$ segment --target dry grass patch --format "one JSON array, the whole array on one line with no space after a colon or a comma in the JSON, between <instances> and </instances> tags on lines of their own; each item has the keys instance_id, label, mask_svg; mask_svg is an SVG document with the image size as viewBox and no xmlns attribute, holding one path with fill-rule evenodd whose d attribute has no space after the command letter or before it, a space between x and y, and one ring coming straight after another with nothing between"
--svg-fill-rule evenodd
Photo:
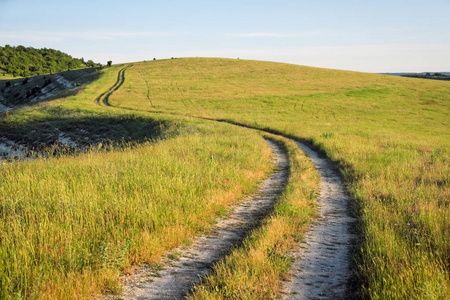
<instances>
[{"instance_id":1,"label":"dry grass patch","mask_svg":"<svg viewBox=\"0 0 450 300\"><path fill-rule=\"evenodd\" d=\"M193 237L209 228L217 215L244 195L253 191L271 167L270 154L264 141L258 134L242 130L237 130L226 124L206 125L199 124L189 126L189 132L181 132L178 136L155 143L149 142L107 152L93 150L75 157L48 158L0 165L0 261L0 299L10 299L20 297L30 298L69 299L83 298L93 293L118 290L118 273L133 264L145 262L154 263L168 250L187 242Z\"/></svg>"}]
</instances>

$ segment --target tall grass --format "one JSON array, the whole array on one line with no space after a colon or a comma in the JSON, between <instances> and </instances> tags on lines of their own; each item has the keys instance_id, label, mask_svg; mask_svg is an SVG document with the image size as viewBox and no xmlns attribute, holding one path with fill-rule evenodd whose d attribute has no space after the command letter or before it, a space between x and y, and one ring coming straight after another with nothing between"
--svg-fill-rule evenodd
<instances>
[{"instance_id":1,"label":"tall grass","mask_svg":"<svg viewBox=\"0 0 450 300\"><path fill-rule=\"evenodd\" d=\"M224 119L274 131L308 140L335 161L344 176L358 215L360 239L355 256L355 271L358 275L360 297L373 299L396 298L435 299L446 298L450 290L450 194L450 154L449 117L450 83L251 61L215 59L176 59L135 64L127 70L125 83L108 100L114 107L96 106L95 99L115 82L120 65L103 71L103 76L76 96L44 103L12 112L9 119L0 121L17 128L26 128L26 124L61 125L67 117L75 124L83 124L84 120L104 119L111 128L118 128L117 120L147 120L167 126L176 122L178 136L158 142L108 152L94 151L76 156L0 165L1 212L0 250L1 298L82 298L100 291L117 291L118 270L126 271L132 263L155 262L164 251L207 229L217 213L253 189L270 168L268 148L257 134L228 125L195 121L185 116ZM241 250L232 255L199 292L200 297L224 297L226 289L235 288L238 292L248 289L271 298L277 291L277 280L285 272L283 263L267 264L276 267L270 288L261 287L251 270L260 266L243 262L267 254L258 247L272 247L284 262L284 252L279 252L272 242L280 241L270 222ZM131 137L131 131L144 132L137 121L116 135ZM285 201L301 200L301 194L292 193ZM250 275L234 287L240 274ZM221 278L235 278L222 284ZM290 232L281 239L291 239ZM208 294L218 286L219 292Z\"/></svg>"},{"instance_id":2,"label":"tall grass","mask_svg":"<svg viewBox=\"0 0 450 300\"><path fill-rule=\"evenodd\" d=\"M270 151L262 138L257 134L243 130L236 130L225 124L208 125L186 121L185 127L174 137L154 143L147 142L106 152L94 149L74 157L52 158L2 164L0 168L0 271L0 299L25 298L62 299L87 298L98 292L117 292L120 288L118 284L119 271L127 270L134 263L155 263L167 249L188 242L195 235L208 229L217 214L221 212L245 194L250 193L270 169Z\"/></svg>"},{"instance_id":3,"label":"tall grass","mask_svg":"<svg viewBox=\"0 0 450 300\"><path fill-rule=\"evenodd\" d=\"M354 204L358 212L360 242L355 258L355 272L359 275L361 297L374 299L393 298L446 298L450 292L450 182L450 118L450 83L388 76L312 68L292 65L250 61L199 58L195 59L182 59L136 64L128 73L130 81L109 101L117 106L136 110L168 113L229 120L294 136L308 140L334 160L340 168L355 200ZM145 86L147 80L150 90ZM152 101L150 105L147 94Z\"/></svg>"}]
</instances>

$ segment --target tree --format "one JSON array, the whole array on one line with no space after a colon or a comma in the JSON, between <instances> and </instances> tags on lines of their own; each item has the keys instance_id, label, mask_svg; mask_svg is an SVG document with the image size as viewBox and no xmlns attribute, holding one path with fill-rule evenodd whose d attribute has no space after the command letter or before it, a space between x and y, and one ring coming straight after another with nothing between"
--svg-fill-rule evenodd
<instances>
[{"instance_id":1,"label":"tree","mask_svg":"<svg viewBox=\"0 0 450 300\"><path fill-rule=\"evenodd\" d=\"M95 65L95 64L92 60L88 60L86 63L86 66L89 67L94 67Z\"/></svg>"},{"instance_id":2,"label":"tree","mask_svg":"<svg viewBox=\"0 0 450 300\"><path fill-rule=\"evenodd\" d=\"M107 62L107 66L110 67L111 67L112 63L111 59L110 61Z\"/></svg>"},{"instance_id":3,"label":"tree","mask_svg":"<svg viewBox=\"0 0 450 300\"><path fill-rule=\"evenodd\" d=\"M65 71L69 69L74 69L84 67L84 58L81 59L75 58L67 54L57 50L44 48L42 49L37 49L30 47L19 46L13 47L7 45L4 47L0 47L0 71L5 71L12 74L15 70L17 76L21 76L38 75L48 73Z\"/></svg>"}]
</instances>

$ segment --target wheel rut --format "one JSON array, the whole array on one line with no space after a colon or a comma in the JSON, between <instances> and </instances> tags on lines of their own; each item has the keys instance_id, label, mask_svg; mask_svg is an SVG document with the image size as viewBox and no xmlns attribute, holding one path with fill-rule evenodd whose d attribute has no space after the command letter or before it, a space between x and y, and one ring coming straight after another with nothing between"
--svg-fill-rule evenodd
<instances>
[{"instance_id":1,"label":"wheel rut","mask_svg":"<svg viewBox=\"0 0 450 300\"><path fill-rule=\"evenodd\" d=\"M122 86L125 80L125 71L129 68L133 66L133 64L131 64L119 70L118 74L117 79L113 86L109 88L106 92L102 93L99 97L96 98L95 103L99 105L102 103L106 106L111 106L109 102L109 97Z\"/></svg>"},{"instance_id":2,"label":"wheel rut","mask_svg":"<svg viewBox=\"0 0 450 300\"><path fill-rule=\"evenodd\" d=\"M266 140L274 152L274 159L277 169L270 177L261 183L254 195L249 196L233 209L231 215L218 221L211 234L198 238L190 247L177 249L167 256L162 264L163 268L155 273L155 269L150 267L140 267L136 274L123 279L124 293L119 298L126 299L183 299L189 292L195 283L199 283L201 277L209 273L214 264L222 259L234 247L240 244L250 231L257 226L264 217L268 215L273 208L277 198L282 192L286 185L289 174L289 161L287 153L273 141ZM175 256L179 258L173 260Z\"/></svg>"},{"instance_id":3,"label":"wheel rut","mask_svg":"<svg viewBox=\"0 0 450 300\"><path fill-rule=\"evenodd\" d=\"M308 155L321 176L320 193L318 200L319 208L319 217L312 225L303 242L299 245L294 254L297 260L290 272L290 279L285 286L282 299L347 299L351 298L349 291L352 273L350 269L351 261L351 247L354 242L355 237L350 231L355 219L349 215L349 208L350 197L345 191L341 178L329 159L321 157L309 147L297 141L298 146Z\"/></svg>"}]
</instances>

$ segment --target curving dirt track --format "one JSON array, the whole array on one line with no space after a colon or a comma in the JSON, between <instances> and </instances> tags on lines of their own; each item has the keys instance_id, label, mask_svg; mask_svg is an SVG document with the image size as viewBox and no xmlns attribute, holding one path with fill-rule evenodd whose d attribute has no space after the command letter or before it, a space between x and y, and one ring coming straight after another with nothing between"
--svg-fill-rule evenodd
<instances>
[{"instance_id":1,"label":"curving dirt track","mask_svg":"<svg viewBox=\"0 0 450 300\"><path fill-rule=\"evenodd\" d=\"M322 157L312 149L303 143L296 141L297 145L305 152L315 166L321 178L320 193L318 200L318 217L312 225L305 238L292 253L295 262L289 274L290 278L284 286L282 293L282 299L350 299L357 298L351 285L354 275L351 269L351 253L356 237L351 231L356 219L350 216L349 209L351 198L346 192L341 178L333 163L330 159ZM208 119L214 121L225 122L247 128L259 130L261 129L232 121ZM271 133L282 135L278 132L272 132L268 130L262 130Z\"/></svg>"},{"instance_id":2,"label":"curving dirt track","mask_svg":"<svg viewBox=\"0 0 450 300\"><path fill-rule=\"evenodd\" d=\"M99 105L102 103L106 106L111 106L109 102L109 97L117 90L122 86L125 80L125 71L129 68L133 66L133 64L131 64L119 70L118 74L117 79L113 86L109 88L106 92L102 93L99 97L96 98L95 103Z\"/></svg>"},{"instance_id":3,"label":"curving dirt track","mask_svg":"<svg viewBox=\"0 0 450 300\"><path fill-rule=\"evenodd\" d=\"M187 295L194 284L200 282L200 278L208 273L215 262L220 261L232 247L239 244L249 232L255 226L268 214L273 207L276 199L285 187L288 178L289 164L287 153L271 140L266 141L273 148L277 170L259 186L257 193L244 200L240 205L236 206L230 216L220 220L210 235L198 238L190 248L178 249L168 256L163 265L163 269L158 271L153 270L149 267L140 268L136 274L124 279L124 294L119 297L123 299L183 299Z\"/></svg>"},{"instance_id":4,"label":"curving dirt track","mask_svg":"<svg viewBox=\"0 0 450 300\"><path fill-rule=\"evenodd\" d=\"M318 200L319 208L319 217L308 232L304 241L295 252L297 260L290 273L291 278L285 286L283 299L347 299L352 298L350 291L350 282L352 274L350 270L351 248L355 236L349 231L355 220L348 214L348 208L350 197L345 191L340 177L329 159L321 157L309 147L301 143L297 142L304 152L308 155L320 174L321 180L320 195Z\"/></svg>"}]
</instances>

